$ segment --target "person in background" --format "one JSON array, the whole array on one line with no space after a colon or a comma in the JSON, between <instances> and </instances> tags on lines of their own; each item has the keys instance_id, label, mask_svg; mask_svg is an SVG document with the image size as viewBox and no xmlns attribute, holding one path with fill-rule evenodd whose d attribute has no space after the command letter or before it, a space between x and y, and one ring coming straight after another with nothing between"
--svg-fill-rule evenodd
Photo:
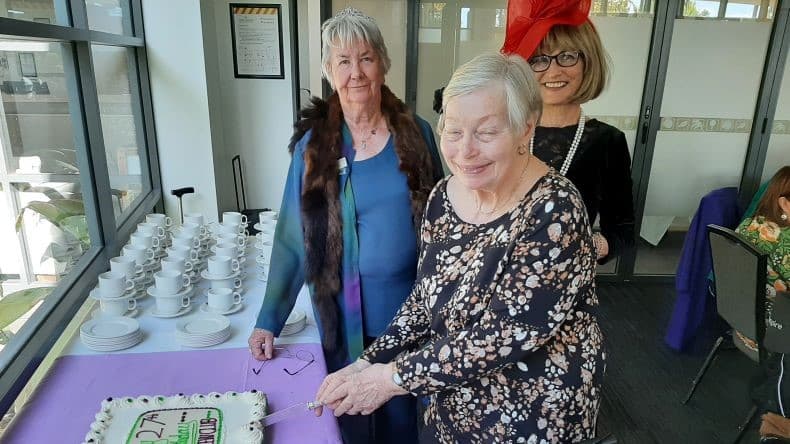
<instances>
[{"instance_id":1,"label":"person in background","mask_svg":"<svg viewBox=\"0 0 790 444\"><path fill-rule=\"evenodd\" d=\"M250 350L255 359L265 360L273 358L274 338L279 335L303 284L307 283L315 309L328 369L334 371L357 359L364 347L380 335L409 294L415 280L418 246L417 231L431 189L443 173L431 127L414 114L385 86L385 76L391 64L387 49L376 22L356 9L347 8L322 25L322 63L324 76L335 91L327 100L313 99L311 108L304 110L292 140L292 158L274 238L271 265L264 301L249 341ZM371 418L344 417L339 423L345 442L409 442L417 439L415 399L401 398L390 403Z\"/></svg>"},{"instance_id":2,"label":"person in background","mask_svg":"<svg viewBox=\"0 0 790 444\"><path fill-rule=\"evenodd\" d=\"M326 377L315 398L339 414L370 414L391 398L428 396L419 442L576 442L594 437L605 363L601 332L596 319L595 258L592 234L582 199L573 184L530 153L528 147L541 107L540 92L528 66L522 57L493 53L480 55L458 68L444 91L444 111L438 124L441 151L453 175L439 182L432 192L421 227L422 245L415 288L384 333L351 365Z\"/></svg>"},{"instance_id":3,"label":"person in background","mask_svg":"<svg viewBox=\"0 0 790 444\"><path fill-rule=\"evenodd\" d=\"M510 0L508 4L508 17L505 43L501 52L520 55L527 60L539 85L543 103L542 113L533 137L529 142L530 152L573 182L582 195L591 223L598 221L601 231L594 234L598 263L605 263L635 246L634 214L630 165L630 155L624 133L616 128L584 114L582 105L598 97L604 89L609 77L608 58L596 29L588 19L590 0Z\"/></svg>"},{"instance_id":4,"label":"person in background","mask_svg":"<svg viewBox=\"0 0 790 444\"><path fill-rule=\"evenodd\" d=\"M790 166L783 166L771 179L757 206L753 216L745 218L737 227L736 232L745 238L759 250L768 255L766 295L766 321L768 325L780 323L782 320L773 319L772 314L773 302L779 293L784 293L782 297L787 297L788 285L790 281L790 218ZM736 336L749 348L756 351L758 346L750 339L736 332Z\"/></svg>"}]
</instances>

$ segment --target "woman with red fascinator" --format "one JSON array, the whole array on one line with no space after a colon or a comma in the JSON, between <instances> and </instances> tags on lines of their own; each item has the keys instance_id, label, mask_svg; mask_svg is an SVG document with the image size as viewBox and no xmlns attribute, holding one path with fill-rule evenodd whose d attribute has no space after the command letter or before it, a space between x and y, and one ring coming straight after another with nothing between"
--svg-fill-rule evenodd
<instances>
[{"instance_id":1,"label":"woman with red fascinator","mask_svg":"<svg viewBox=\"0 0 790 444\"><path fill-rule=\"evenodd\" d=\"M598 262L605 263L634 246L634 217L630 168L630 156L624 134L616 128L585 115L581 105L598 97L606 85L609 71L606 54L597 31L588 18L591 0L511 0L508 5L507 36L501 52L509 54L519 54L527 60L539 84L543 103L542 114L530 145L531 152L573 182L582 195L591 225L599 217L600 233L594 233Z\"/></svg>"}]
</instances>

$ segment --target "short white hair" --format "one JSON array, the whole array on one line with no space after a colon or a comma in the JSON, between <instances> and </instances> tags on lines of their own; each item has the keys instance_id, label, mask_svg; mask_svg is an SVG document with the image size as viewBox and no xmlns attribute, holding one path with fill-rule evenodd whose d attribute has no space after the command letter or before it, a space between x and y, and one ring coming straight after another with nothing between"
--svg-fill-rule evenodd
<instances>
[{"instance_id":1,"label":"short white hair","mask_svg":"<svg viewBox=\"0 0 790 444\"><path fill-rule=\"evenodd\" d=\"M442 110L437 127L439 133L443 132L446 105L453 98L471 93L479 89L493 85L501 85L504 93L510 129L519 135L526 131L529 120L537 121L542 111L542 101L538 85L526 61L520 55L508 55L496 52L488 52L479 55L456 69L443 93L442 102Z\"/></svg>"},{"instance_id":2,"label":"short white hair","mask_svg":"<svg viewBox=\"0 0 790 444\"><path fill-rule=\"evenodd\" d=\"M361 42L368 44L377 54L385 75L389 70L391 63L386 46L376 21L355 8L347 7L323 23L321 36L322 42L322 72L325 79L329 82L330 86L334 88L331 78L331 50L338 48L346 48Z\"/></svg>"}]
</instances>

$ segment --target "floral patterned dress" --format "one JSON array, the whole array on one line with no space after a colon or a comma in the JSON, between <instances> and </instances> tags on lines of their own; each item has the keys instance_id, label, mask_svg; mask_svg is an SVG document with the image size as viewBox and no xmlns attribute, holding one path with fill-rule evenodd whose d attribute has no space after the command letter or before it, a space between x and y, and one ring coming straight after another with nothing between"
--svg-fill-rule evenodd
<instances>
[{"instance_id":1,"label":"floral patterned dress","mask_svg":"<svg viewBox=\"0 0 790 444\"><path fill-rule=\"evenodd\" d=\"M467 442L513 442L536 443L572 442L594 437L605 363L602 338L593 309L598 305L594 281L595 257L590 227L581 197L570 181L552 170L538 181L513 210L490 223L476 225L462 221L453 210L446 194L447 178L438 184L431 196L421 228L422 245L414 290L383 334L361 356L371 362L394 362L405 389L415 395L428 396L429 402L423 418L431 440L444 443Z\"/></svg>"},{"instance_id":2,"label":"floral patterned dress","mask_svg":"<svg viewBox=\"0 0 790 444\"><path fill-rule=\"evenodd\" d=\"M788 281L790 281L790 228L786 227L782 228L774 222L766 219L763 215L744 219L735 231L743 236L759 250L768 255L766 291L766 324L776 327L781 325L780 321L773 318L773 304L778 292L788 292ZM752 350L757 350L756 343L738 333L738 337Z\"/></svg>"}]
</instances>

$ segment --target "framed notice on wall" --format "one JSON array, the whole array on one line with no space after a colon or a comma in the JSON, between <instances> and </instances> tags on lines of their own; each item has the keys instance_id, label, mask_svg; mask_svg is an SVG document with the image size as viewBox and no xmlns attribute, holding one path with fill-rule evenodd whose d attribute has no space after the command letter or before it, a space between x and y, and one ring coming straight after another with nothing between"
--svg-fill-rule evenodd
<instances>
[{"instance_id":1,"label":"framed notice on wall","mask_svg":"<svg viewBox=\"0 0 790 444\"><path fill-rule=\"evenodd\" d=\"M266 4L230 3L231 36L233 53L234 73L236 78L284 79L283 40L283 34L281 14L281 6L277 4Z\"/></svg>"}]
</instances>

